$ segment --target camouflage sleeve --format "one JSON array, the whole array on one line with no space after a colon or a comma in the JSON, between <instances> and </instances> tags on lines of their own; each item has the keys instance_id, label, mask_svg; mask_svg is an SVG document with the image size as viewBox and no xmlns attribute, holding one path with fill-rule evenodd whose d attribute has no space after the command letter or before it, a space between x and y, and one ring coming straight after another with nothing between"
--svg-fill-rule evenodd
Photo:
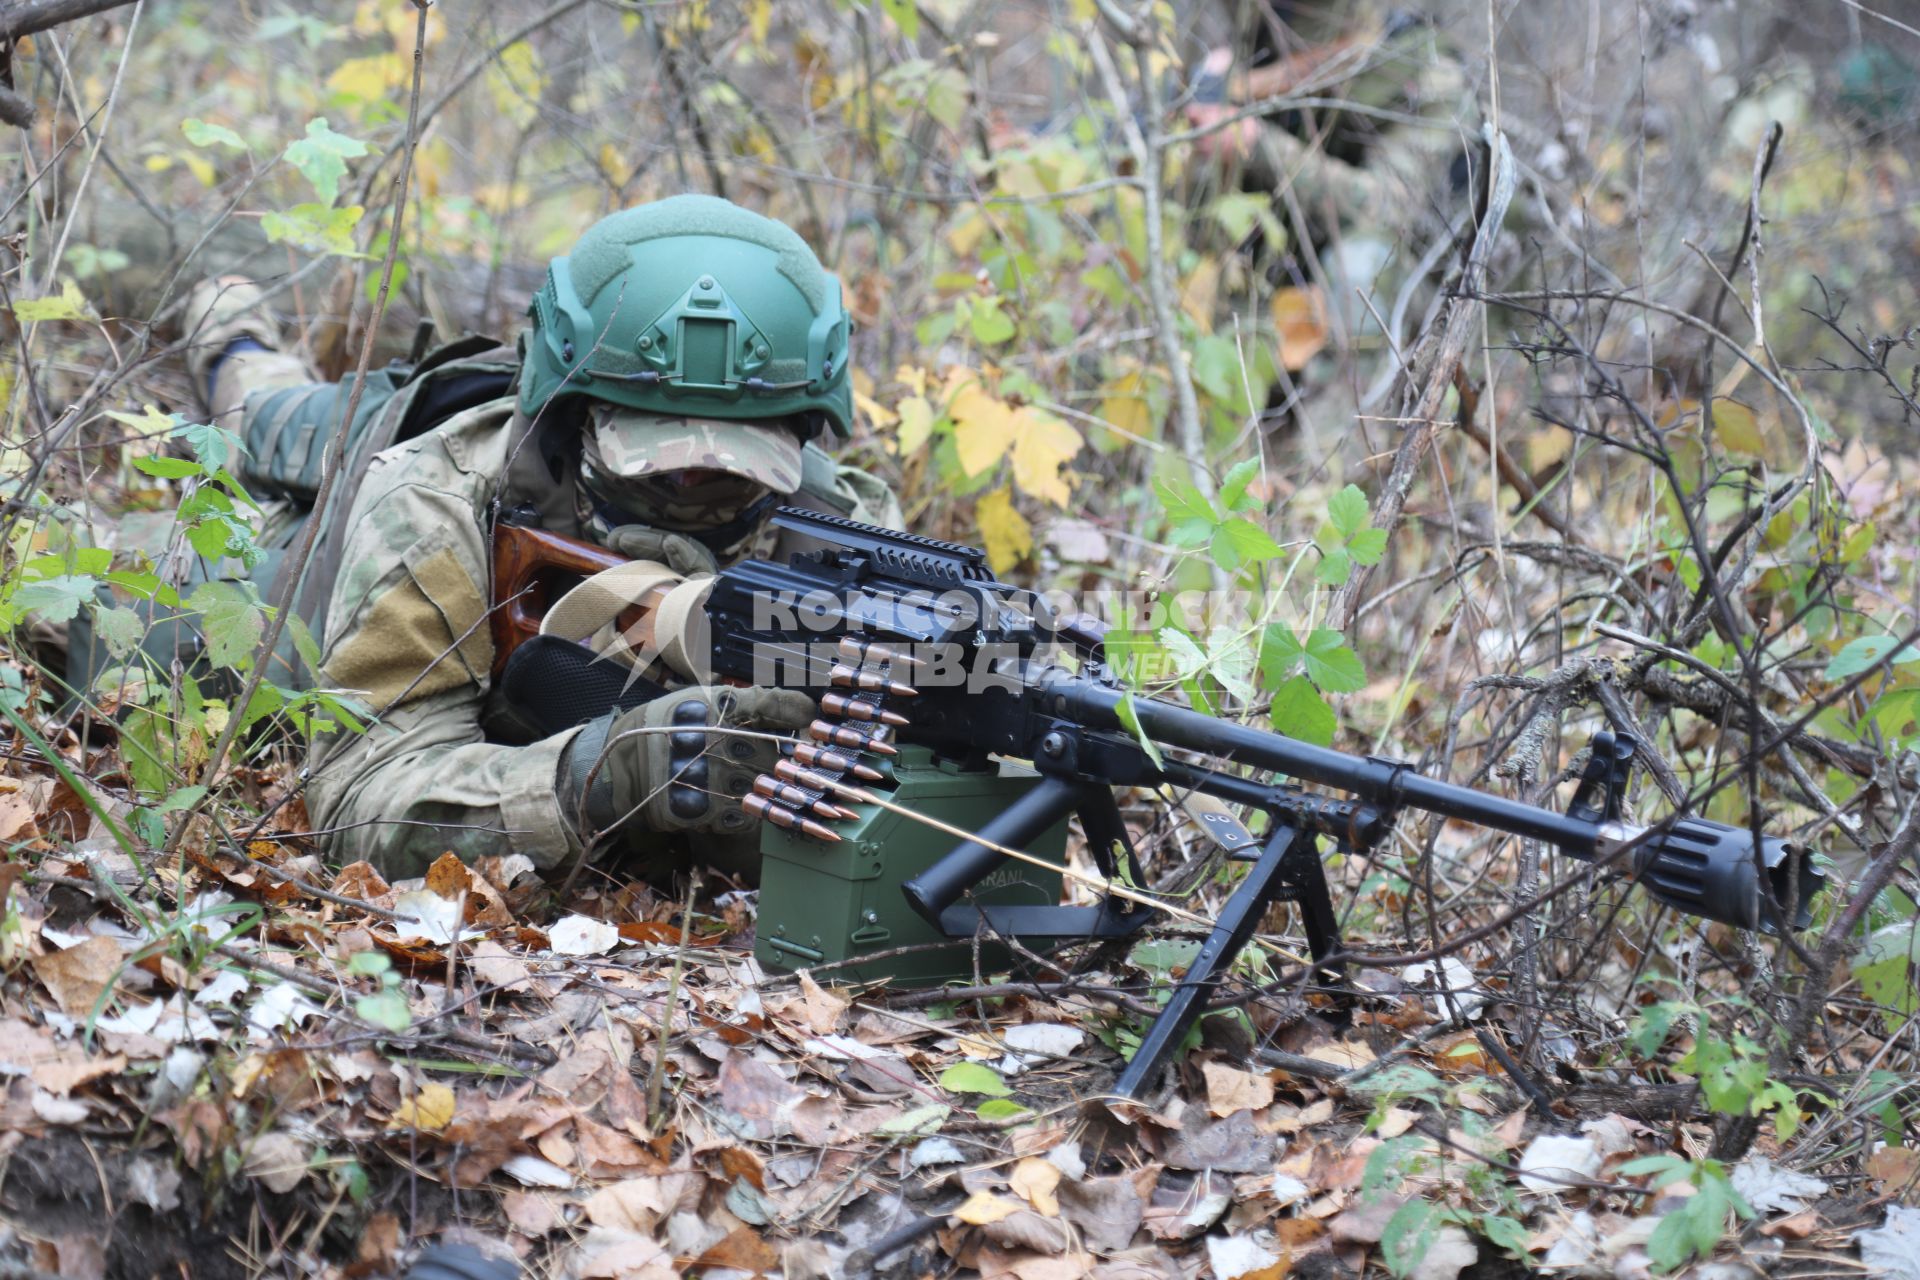
<instances>
[{"instance_id":1,"label":"camouflage sleeve","mask_svg":"<svg viewBox=\"0 0 1920 1280\"><path fill-rule=\"evenodd\" d=\"M523 853L542 869L562 862L580 847L557 794L558 769L574 731L521 747L487 744L480 724L494 655L487 621L488 555L479 514L485 501L482 474L455 464L446 452L427 439L375 457L353 510L342 566L329 606L321 675L329 686L356 692L377 714L367 733L316 736L309 757L308 805L330 855L341 860L367 859L391 877L421 874L435 857L450 849L467 860L487 854Z\"/></svg>"},{"instance_id":2,"label":"camouflage sleeve","mask_svg":"<svg viewBox=\"0 0 1920 1280\"><path fill-rule=\"evenodd\" d=\"M883 480L869 472L843 463L836 468L835 488L852 502L851 518L864 522L894 529L904 528L904 516L896 494Z\"/></svg>"}]
</instances>

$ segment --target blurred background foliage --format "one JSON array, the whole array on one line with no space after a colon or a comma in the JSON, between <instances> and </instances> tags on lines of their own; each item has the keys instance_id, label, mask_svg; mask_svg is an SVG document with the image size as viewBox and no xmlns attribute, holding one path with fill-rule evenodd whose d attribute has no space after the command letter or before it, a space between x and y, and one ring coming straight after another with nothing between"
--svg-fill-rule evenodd
<instances>
[{"instance_id":1,"label":"blurred background foliage","mask_svg":"<svg viewBox=\"0 0 1920 1280\"><path fill-rule=\"evenodd\" d=\"M549 5L452 1L432 9L425 42L422 130L381 354L401 354L416 320L512 336L544 263L603 213L680 190L717 193L792 223L841 277L854 316L861 423L849 455L897 483L916 531L984 544L1001 574L1039 587L1110 593L1139 677L1221 711L1537 797L1568 777L1589 731L1632 716L1670 767L1640 800L1647 818L1690 796L1708 817L1807 831L1845 878L1886 838L1911 800L1920 709L1914 475L1920 273L1918 6L1660 1L1632 6L1211 0L1139 7L1082 0L571 0ZM82 512L166 503L126 462L156 430L139 413L195 413L168 327L186 283L216 269L270 280L290 329L329 374L350 367L382 252L413 59L414 10L402 3L151 0L16 48L12 83L41 109L32 129L7 136L7 292L17 331L1 379L16 500ZM1538 854L1452 828L1410 833L1372 866L1345 869L1348 919L1362 936L1423 935L1417 919L1492 910L1532 891ZM1645 902L1622 900L1639 931L1596 941L1600 885L1549 904L1541 951L1479 957L1487 969L1624 1009L1649 972L1693 1000L1704 971ZM1856 925L1887 1030L1909 1025L1913 872L1903 867ZM1477 300L1456 296L1497 139L1512 147L1515 185ZM1435 367L1435 317L1472 303L1472 340L1423 417L1410 416ZM14 593L74 569L25 569L62 538L40 517L10 525ZM1385 478L1413 435L1431 441L1398 519L1377 520ZM1155 614L1153 602L1221 587L1245 604L1231 619ZM1730 947L1712 983L1736 993L1762 960Z\"/></svg>"}]
</instances>

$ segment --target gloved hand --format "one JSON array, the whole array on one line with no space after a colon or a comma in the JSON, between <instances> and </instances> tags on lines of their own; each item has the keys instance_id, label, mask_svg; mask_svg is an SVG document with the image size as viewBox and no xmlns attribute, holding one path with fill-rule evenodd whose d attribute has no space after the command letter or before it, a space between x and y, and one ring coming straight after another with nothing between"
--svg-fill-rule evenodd
<instances>
[{"instance_id":1,"label":"gloved hand","mask_svg":"<svg viewBox=\"0 0 1920 1280\"><path fill-rule=\"evenodd\" d=\"M718 565L713 552L690 536L661 530L645 525L620 525L608 533L604 543L609 549L635 560L646 560L662 563L683 577L718 573Z\"/></svg>"},{"instance_id":2,"label":"gloved hand","mask_svg":"<svg viewBox=\"0 0 1920 1280\"><path fill-rule=\"evenodd\" d=\"M626 712L610 715L584 728L570 749L566 773L572 775L575 800L595 757L605 755L584 800L587 820L601 829L623 820L630 830L699 832L729 835L749 831L754 821L740 805L758 773L771 772L781 753L771 739L725 733L728 727L764 733L804 728L818 712L814 700L800 691L755 687L696 686L665 695Z\"/></svg>"}]
</instances>

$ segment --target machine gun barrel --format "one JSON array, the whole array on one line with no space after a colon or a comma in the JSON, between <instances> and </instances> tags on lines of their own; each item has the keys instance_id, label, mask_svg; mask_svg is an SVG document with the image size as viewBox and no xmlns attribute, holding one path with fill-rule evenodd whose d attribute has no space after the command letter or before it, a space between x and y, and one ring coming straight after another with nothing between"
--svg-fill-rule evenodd
<instances>
[{"instance_id":1,"label":"machine gun barrel","mask_svg":"<svg viewBox=\"0 0 1920 1280\"><path fill-rule=\"evenodd\" d=\"M1824 876L1801 851L1778 837L1762 837L1757 850L1750 830L1694 817L1680 817L1659 828L1645 828L1552 810L1420 775L1402 762L1346 754L1243 725L1228 723L1156 699L1134 698L1131 708L1142 733L1157 743L1282 773L1294 779L1345 791L1387 810L1411 807L1551 844L1567 855L1589 863L1627 847L1622 871L1635 877L1654 897L1691 915L1744 928L1778 931L1764 898L1791 908L1793 929L1810 925L1812 902L1824 885ZM1124 730L1120 709L1125 692L1083 680L1063 680L1056 701L1068 716L1092 727ZM1769 894L1760 892L1763 874Z\"/></svg>"}]
</instances>

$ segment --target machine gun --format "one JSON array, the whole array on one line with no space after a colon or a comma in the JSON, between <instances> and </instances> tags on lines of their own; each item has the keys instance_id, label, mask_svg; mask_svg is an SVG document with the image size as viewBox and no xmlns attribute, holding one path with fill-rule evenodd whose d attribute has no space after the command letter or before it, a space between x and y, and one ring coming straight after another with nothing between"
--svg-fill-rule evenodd
<instances>
[{"instance_id":1,"label":"machine gun","mask_svg":"<svg viewBox=\"0 0 1920 1280\"><path fill-rule=\"evenodd\" d=\"M712 679L813 691L823 714L743 802L764 821L758 956L764 968L788 969L879 954L866 975L925 981L960 975L926 960L927 943L947 940L946 963L998 938L1043 944L1124 938L1166 914L1140 892L1109 892L1094 906L1059 905L1060 882L1015 853L1060 861L1068 817L1079 816L1093 860L1107 883L1146 884L1114 796L1115 788L1172 786L1259 814L1258 836L1221 806L1201 814L1210 835L1247 869L1114 1089L1139 1098L1203 1012L1210 996L1274 902L1296 902L1319 978L1338 983L1340 937L1318 841L1363 856L1389 832L1404 809L1418 809L1536 840L1637 882L1661 902L1695 916L1749 929L1805 928L1824 878L1801 848L1736 827L1683 815L1649 828L1625 824L1620 809L1638 741L1622 730L1596 734L1569 810L1561 813L1424 776L1403 761L1346 754L1129 692L1107 663L1102 632L1085 620L1053 617L1036 594L995 580L980 550L808 511L780 509L773 523L817 546L782 563L741 561L715 576L705 606ZM538 578L539 554L510 559L531 582ZM645 600L632 619L644 628Z\"/></svg>"}]
</instances>

